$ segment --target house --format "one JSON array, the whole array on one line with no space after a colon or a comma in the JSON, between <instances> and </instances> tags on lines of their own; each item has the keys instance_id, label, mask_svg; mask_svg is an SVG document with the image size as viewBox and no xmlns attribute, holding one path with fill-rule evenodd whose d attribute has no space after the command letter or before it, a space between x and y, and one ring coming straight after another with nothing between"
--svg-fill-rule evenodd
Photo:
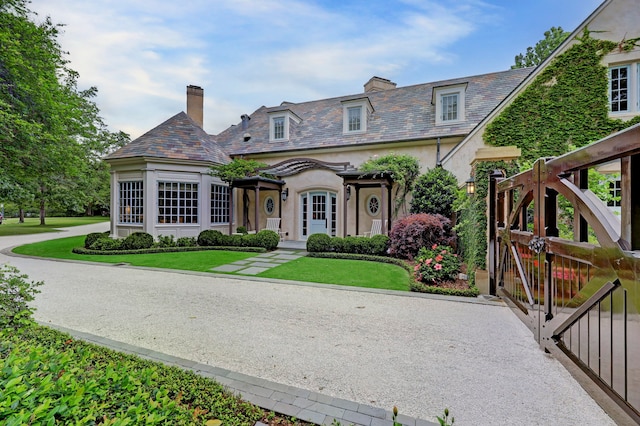
<instances>
[{"instance_id":1,"label":"house","mask_svg":"<svg viewBox=\"0 0 640 426\"><path fill-rule=\"evenodd\" d=\"M403 87L383 78L373 77L364 86L364 92L345 96L299 103L284 102L275 107L262 107L216 136L202 131L203 89L196 86L187 86L187 113L179 113L105 158L111 167L111 231L113 236L124 237L133 232L144 231L153 235L196 236L204 229L215 229L228 233L241 224L252 230L265 229L267 218L281 217L281 233L289 240L305 240L311 234L320 232L332 235L359 235L370 229L374 219L381 219L388 229L391 225L392 181L386 176L364 178L356 171L359 165L371 158L391 153L411 155L418 158L423 172L437 165L441 156L446 154L458 144L531 73L531 68L500 72ZM258 160L271 166L268 172L277 179L256 178L233 182L234 189L209 174L212 164L225 164L237 157Z\"/></svg>"},{"instance_id":2,"label":"house","mask_svg":"<svg viewBox=\"0 0 640 426\"><path fill-rule=\"evenodd\" d=\"M585 28L590 28L592 37L622 41L639 35L640 10L636 0L606 0L539 66L403 87L383 78L373 77L364 86L363 92L340 97L297 103L284 102L277 106L261 107L216 136L202 131L203 90L196 86L187 86L187 113L179 113L106 158L111 167L111 233L122 238L135 231L144 231L153 235L196 236L204 229L216 229L227 233L242 225L251 230L264 229L268 218L281 218L281 231L285 239L303 241L311 234L320 232L338 236L364 234L377 218L390 227L393 219L391 212L393 182L386 176L361 176L357 168L368 159L393 153L411 155L419 159L422 172L439 165L453 172L461 185L470 175L473 161L518 156L517 149L497 150L484 144L482 136L488 124L516 99L553 59L570 48ZM640 48L614 50L603 59L610 72L610 107L612 116L627 119L640 114ZM253 159L266 163L275 179L256 178L233 182L233 188L208 173L211 165L228 163L233 158Z\"/></svg>"}]
</instances>

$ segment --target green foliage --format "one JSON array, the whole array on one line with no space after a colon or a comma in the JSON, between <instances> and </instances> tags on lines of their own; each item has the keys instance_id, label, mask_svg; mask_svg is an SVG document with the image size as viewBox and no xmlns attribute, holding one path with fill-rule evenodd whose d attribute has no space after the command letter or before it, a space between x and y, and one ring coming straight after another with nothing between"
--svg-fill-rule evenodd
<instances>
[{"instance_id":1,"label":"green foliage","mask_svg":"<svg viewBox=\"0 0 640 426\"><path fill-rule=\"evenodd\" d=\"M528 47L525 54L519 54L515 56L515 65L511 67L512 69L537 66L550 56L550 55L570 34L569 32L565 32L561 27L553 27L544 33L545 38L541 40L533 47Z\"/></svg>"},{"instance_id":2,"label":"green foliage","mask_svg":"<svg viewBox=\"0 0 640 426\"><path fill-rule=\"evenodd\" d=\"M101 238L94 241L88 248L89 250L94 251L115 251L122 250L124 245L124 240L120 239L113 239L108 237L106 238Z\"/></svg>"},{"instance_id":3,"label":"green foliage","mask_svg":"<svg viewBox=\"0 0 640 426\"><path fill-rule=\"evenodd\" d=\"M20 273L18 269L9 265L2 265L0 268L0 331L9 328L13 330L30 322L34 309L28 306L28 302L33 301L36 294L41 292L36 288L44 283L40 282L27 281L28 276ZM0 389L3 389L1 382ZM2 411L0 404L0 412Z\"/></svg>"},{"instance_id":4,"label":"green foliage","mask_svg":"<svg viewBox=\"0 0 640 426\"><path fill-rule=\"evenodd\" d=\"M151 248L154 244L154 239L152 235L145 232L134 232L125 238L122 243L122 248L126 250L135 250L146 249Z\"/></svg>"},{"instance_id":5,"label":"green foliage","mask_svg":"<svg viewBox=\"0 0 640 426\"><path fill-rule=\"evenodd\" d=\"M254 160L239 158L234 158L230 163L222 165L216 165L211 167L211 175L217 177L226 182L231 182L236 179L240 179L253 176L261 176L271 178L274 176L259 172L261 168L269 167L266 163L259 162Z\"/></svg>"},{"instance_id":6,"label":"green foliage","mask_svg":"<svg viewBox=\"0 0 640 426\"><path fill-rule=\"evenodd\" d=\"M429 248L425 247L421 248L416 259L416 264L414 268L416 279L428 285L438 285L446 282L455 280L460 270L461 264L457 254L453 253L451 248L447 246L435 245Z\"/></svg>"},{"instance_id":7,"label":"green foliage","mask_svg":"<svg viewBox=\"0 0 640 426\"><path fill-rule=\"evenodd\" d=\"M360 171L372 173L379 173L384 172L389 173L394 181L396 204L394 210L394 216L396 216L400 210L406 211L406 198L413 188L414 183L419 174L420 168L418 159L412 156L406 155L400 155L392 153L381 157L375 157L368 160L359 166Z\"/></svg>"},{"instance_id":8,"label":"green foliage","mask_svg":"<svg viewBox=\"0 0 640 426\"><path fill-rule=\"evenodd\" d=\"M442 418L438 416L437 418L439 422L440 426L451 426L453 425L455 421L454 417L451 417L451 421L449 424L448 420L449 416L449 412L448 408L444 408L444 414Z\"/></svg>"},{"instance_id":9,"label":"green foliage","mask_svg":"<svg viewBox=\"0 0 640 426\"><path fill-rule=\"evenodd\" d=\"M197 245L197 241L195 237L181 237L177 239L176 244L177 247L194 247Z\"/></svg>"},{"instance_id":10,"label":"green foliage","mask_svg":"<svg viewBox=\"0 0 640 426\"><path fill-rule=\"evenodd\" d=\"M416 292L432 294L436 294L449 296L470 297L476 297L479 295L479 291L477 287L471 286L468 288L458 289L460 288L450 288L438 286L430 286L418 281L413 280L410 284L410 290Z\"/></svg>"},{"instance_id":11,"label":"green foliage","mask_svg":"<svg viewBox=\"0 0 640 426\"><path fill-rule=\"evenodd\" d=\"M268 252L276 249L280 241L280 238L277 232L270 230L262 230L254 235L255 242L254 246L265 248Z\"/></svg>"},{"instance_id":12,"label":"green foliage","mask_svg":"<svg viewBox=\"0 0 640 426\"><path fill-rule=\"evenodd\" d=\"M179 425L204 424L208 420L220 420L223 424L233 426L248 426L254 424L266 415L261 409L241 400L217 383L188 371L112 351L76 340L65 334L34 325L16 332L0 331L0 367L4 374L0 378L0 388L3 396L0 400L0 422L4 425L94 424L123 425L144 424L148 425L163 424Z\"/></svg>"},{"instance_id":13,"label":"green foliage","mask_svg":"<svg viewBox=\"0 0 640 426\"><path fill-rule=\"evenodd\" d=\"M514 101L497 117L488 125L483 137L487 144L497 146L518 146L522 151L522 159L532 161L542 157L557 156L567 152L572 146L581 147L640 121L640 116L626 122L609 118L608 83L607 68L601 64L602 57L617 47L620 43L594 39L586 31L576 44L554 59Z\"/></svg>"},{"instance_id":14,"label":"green foliage","mask_svg":"<svg viewBox=\"0 0 640 426\"><path fill-rule=\"evenodd\" d=\"M166 236L160 235L158 236L158 240L154 245L157 247L173 247L177 246L177 244L173 235L168 235Z\"/></svg>"},{"instance_id":15,"label":"green foliage","mask_svg":"<svg viewBox=\"0 0 640 426\"><path fill-rule=\"evenodd\" d=\"M0 5L0 107L0 167L5 181L12 187L22 189L10 191L8 200L16 203L22 208L34 201L40 213L41 224L45 225L45 211L48 206L79 212L97 204L108 205L109 172L101 160L106 153L128 141L128 136L122 133L112 134L103 121L93 100L97 94L95 86L81 91L77 86L79 75L69 67L69 62L58 40L60 26L53 23L49 17L38 23L33 21L34 14L28 9L28 2L24 0L3 1Z\"/></svg>"},{"instance_id":16,"label":"green foliage","mask_svg":"<svg viewBox=\"0 0 640 426\"><path fill-rule=\"evenodd\" d=\"M457 196L457 179L453 173L441 167L438 167L428 170L423 174L419 176L413 187L410 213L440 214L446 217L451 218L453 211L453 205Z\"/></svg>"},{"instance_id":17,"label":"green foliage","mask_svg":"<svg viewBox=\"0 0 640 426\"><path fill-rule=\"evenodd\" d=\"M86 248L92 247L93 243L100 239L110 238L109 237L109 232L106 232L102 233L91 233L86 236L84 246Z\"/></svg>"},{"instance_id":18,"label":"green foliage","mask_svg":"<svg viewBox=\"0 0 640 426\"><path fill-rule=\"evenodd\" d=\"M237 233L246 234L248 233L247 228L244 226L238 226L236 230Z\"/></svg>"},{"instance_id":19,"label":"green foliage","mask_svg":"<svg viewBox=\"0 0 640 426\"><path fill-rule=\"evenodd\" d=\"M203 230L199 235L197 239L197 244L200 246L221 246L225 236L220 231L214 230Z\"/></svg>"},{"instance_id":20,"label":"green foliage","mask_svg":"<svg viewBox=\"0 0 640 426\"><path fill-rule=\"evenodd\" d=\"M319 233L317 234L313 234L308 237L306 246L306 250L311 253L312 252L327 252L331 250L331 237L326 234Z\"/></svg>"}]
</instances>

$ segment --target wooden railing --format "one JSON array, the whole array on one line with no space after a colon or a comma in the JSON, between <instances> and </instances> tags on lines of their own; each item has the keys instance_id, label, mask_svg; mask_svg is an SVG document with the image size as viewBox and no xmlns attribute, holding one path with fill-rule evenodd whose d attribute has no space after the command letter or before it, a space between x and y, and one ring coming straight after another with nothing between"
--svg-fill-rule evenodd
<instances>
[{"instance_id":1,"label":"wooden railing","mask_svg":"<svg viewBox=\"0 0 640 426\"><path fill-rule=\"evenodd\" d=\"M640 124L588 146L557 158L538 160L531 170L506 178L494 172L489 187L489 262L490 288L509 302L518 316L528 325L542 348L552 353L574 372L585 388L615 415L640 424ZM620 216L615 213L589 188L588 177L589 169L617 169L621 179ZM574 211L569 225L570 235L560 235L559 222L566 221L569 204Z\"/></svg>"}]
</instances>

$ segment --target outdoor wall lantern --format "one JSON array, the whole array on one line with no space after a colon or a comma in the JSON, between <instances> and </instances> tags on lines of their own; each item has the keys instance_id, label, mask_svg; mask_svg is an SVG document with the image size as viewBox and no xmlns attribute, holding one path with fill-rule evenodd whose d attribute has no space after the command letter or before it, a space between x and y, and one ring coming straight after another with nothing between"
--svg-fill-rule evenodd
<instances>
[{"instance_id":1,"label":"outdoor wall lantern","mask_svg":"<svg viewBox=\"0 0 640 426\"><path fill-rule=\"evenodd\" d=\"M475 193L475 181L473 177L471 177L465 182L466 184L466 192L468 196L473 196Z\"/></svg>"},{"instance_id":2,"label":"outdoor wall lantern","mask_svg":"<svg viewBox=\"0 0 640 426\"><path fill-rule=\"evenodd\" d=\"M346 190L346 200L349 201L351 196L351 186L349 185L347 185Z\"/></svg>"},{"instance_id":3,"label":"outdoor wall lantern","mask_svg":"<svg viewBox=\"0 0 640 426\"><path fill-rule=\"evenodd\" d=\"M283 190L281 194L281 198L283 202L287 200L288 194L288 188L287 188Z\"/></svg>"}]
</instances>

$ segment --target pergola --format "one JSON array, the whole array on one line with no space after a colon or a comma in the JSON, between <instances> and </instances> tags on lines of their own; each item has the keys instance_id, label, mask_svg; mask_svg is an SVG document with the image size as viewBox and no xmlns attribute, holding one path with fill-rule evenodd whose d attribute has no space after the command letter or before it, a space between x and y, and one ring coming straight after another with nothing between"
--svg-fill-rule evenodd
<instances>
[{"instance_id":1,"label":"pergola","mask_svg":"<svg viewBox=\"0 0 640 426\"><path fill-rule=\"evenodd\" d=\"M389 172L384 171L370 172L349 171L337 172L338 176L342 177L344 189L343 194L343 205L346 206L351 193L350 187L355 188L356 204L356 224L355 235L360 235L359 230L360 188L380 188L381 212L382 233L386 235L391 228L392 204L392 199L391 192L394 181ZM348 235L347 230L348 208L343 208L343 236ZM385 204L387 208L385 212Z\"/></svg>"},{"instance_id":2,"label":"pergola","mask_svg":"<svg viewBox=\"0 0 640 426\"><path fill-rule=\"evenodd\" d=\"M234 180L230 183L229 212L229 235L233 233L233 209L234 204L233 189L236 188L243 189L243 194L247 190L251 190L255 191L254 216L254 226L258 232L257 228L260 221L260 215L259 196L261 190L274 191L278 191L278 217L282 218L282 189L286 181L266 178L259 176L253 176ZM246 226L247 222L247 212L243 212L243 225Z\"/></svg>"}]
</instances>

